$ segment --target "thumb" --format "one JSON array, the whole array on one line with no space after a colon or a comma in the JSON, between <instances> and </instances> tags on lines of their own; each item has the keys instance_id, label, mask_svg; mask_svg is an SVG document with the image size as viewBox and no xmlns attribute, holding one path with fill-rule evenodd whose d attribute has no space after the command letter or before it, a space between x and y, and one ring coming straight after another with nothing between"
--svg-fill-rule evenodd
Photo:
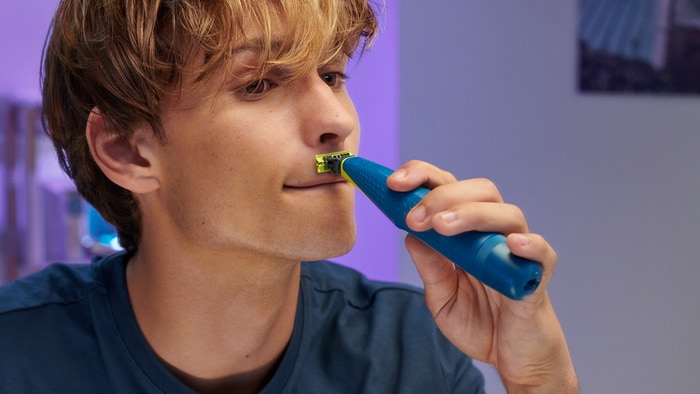
<instances>
[{"instance_id":1,"label":"thumb","mask_svg":"<svg viewBox=\"0 0 700 394\"><path fill-rule=\"evenodd\" d=\"M458 289L458 277L456 269L453 263L415 237L410 234L406 236L405 245L411 257L424 284L424 288L426 296L426 300L430 309L439 308L449 300L453 298Z\"/></svg>"}]
</instances>

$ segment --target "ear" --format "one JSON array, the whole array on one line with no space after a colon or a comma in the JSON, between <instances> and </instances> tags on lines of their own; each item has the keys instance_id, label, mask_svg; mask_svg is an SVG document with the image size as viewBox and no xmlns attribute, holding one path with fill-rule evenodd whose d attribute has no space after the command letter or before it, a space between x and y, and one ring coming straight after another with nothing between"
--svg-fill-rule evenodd
<instances>
[{"instance_id":1,"label":"ear","mask_svg":"<svg viewBox=\"0 0 700 394\"><path fill-rule=\"evenodd\" d=\"M90 151L96 163L107 177L116 184L137 194L142 194L158 189L160 183L157 171L154 144L160 144L150 127L142 126L134 130L131 138L127 139L112 131L98 108L94 107L89 116L86 128L86 136Z\"/></svg>"}]
</instances>

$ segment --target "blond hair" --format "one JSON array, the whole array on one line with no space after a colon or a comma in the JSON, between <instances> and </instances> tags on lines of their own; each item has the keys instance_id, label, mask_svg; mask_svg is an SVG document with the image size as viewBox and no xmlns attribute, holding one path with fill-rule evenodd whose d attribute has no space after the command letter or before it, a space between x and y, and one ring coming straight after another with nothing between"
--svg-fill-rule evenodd
<instances>
[{"instance_id":1,"label":"blond hair","mask_svg":"<svg viewBox=\"0 0 700 394\"><path fill-rule=\"evenodd\" d=\"M350 56L360 46L367 47L378 30L376 14L368 0L63 0L58 6L44 55L43 92L43 107L46 129L55 146L61 166L74 181L80 194L100 212L102 216L116 227L122 247L135 251L140 240L141 218L136 201L130 192L111 182L100 170L91 156L85 136L86 121L91 110L97 106L113 133L128 139L136 125L149 124L159 138L165 141L160 117L165 98L180 91L184 75L193 74L195 81L205 81L214 70L227 65L236 46L251 39L245 35L252 27L260 37L260 61L255 66L260 76L276 65L285 65L295 78L342 54Z\"/></svg>"}]
</instances>

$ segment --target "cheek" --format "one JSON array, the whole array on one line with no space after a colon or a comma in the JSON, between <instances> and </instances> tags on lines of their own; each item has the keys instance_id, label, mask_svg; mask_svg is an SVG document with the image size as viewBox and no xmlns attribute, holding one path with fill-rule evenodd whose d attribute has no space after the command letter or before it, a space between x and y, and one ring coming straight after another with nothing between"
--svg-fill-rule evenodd
<instances>
[{"instance_id":1,"label":"cheek","mask_svg":"<svg viewBox=\"0 0 700 394\"><path fill-rule=\"evenodd\" d=\"M197 224L204 225L211 220L206 215L207 210L217 210L224 202L224 195L220 191L224 177L222 173L226 171L226 162L222 161L219 152L215 150L197 149L183 150L172 152L162 178L161 191L163 203L175 222L181 227L190 229Z\"/></svg>"},{"instance_id":2,"label":"cheek","mask_svg":"<svg viewBox=\"0 0 700 394\"><path fill-rule=\"evenodd\" d=\"M253 234L259 226L260 217L267 217L276 207L274 188L277 182L270 177L269 163L255 161L256 154L240 150L226 149L225 145L221 145L181 153L181 157L173 157L161 188L163 204L176 227L189 239L212 246L228 238L240 239L243 234Z\"/></svg>"}]
</instances>

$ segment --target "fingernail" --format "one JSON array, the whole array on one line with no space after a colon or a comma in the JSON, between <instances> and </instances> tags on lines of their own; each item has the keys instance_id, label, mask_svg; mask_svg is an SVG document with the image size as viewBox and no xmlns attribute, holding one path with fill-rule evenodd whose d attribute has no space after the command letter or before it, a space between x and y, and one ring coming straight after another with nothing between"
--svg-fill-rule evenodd
<instances>
[{"instance_id":1,"label":"fingernail","mask_svg":"<svg viewBox=\"0 0 700 394\"><path fill-rule=\"evenodd\" d=\"M530 238L523 234L511 234L511 236L515 241L517 243L522 246L528 246L530 243Z\"/></svg>"},{"instance_id":2,"label":"fingernail","mask_svg":"<svg viewBox=\"0 0 700 394\"><path fill-rule=\"evenodd\" d=\"M400 180L405 179L407 176L407 171L404 169L399 169L395 171L392 176L393 177Z\"/></svg>"},{"instance_id":3,"label":"fingernail","mask_svg":"<svg viewBox=\"0 0 700 394\"><path fill-rule=\"evenodd\" d=\"M447 224L451 223L456 221L457 217L457 214L453 211L448 211L440 214L441 219Z\"/></svg>"},{"instance_id":4,"label":"fingernail","mask_svg":"<svg viewBox=\"0 0 700 394\"><path fill-rule=\"evenodd\" d=\"M422 205L418 205L418 206L414 208L410 214L413 220L419 223L424 222L427 216L427 212L426 208Z\"/></svg>"}]
</instances>

